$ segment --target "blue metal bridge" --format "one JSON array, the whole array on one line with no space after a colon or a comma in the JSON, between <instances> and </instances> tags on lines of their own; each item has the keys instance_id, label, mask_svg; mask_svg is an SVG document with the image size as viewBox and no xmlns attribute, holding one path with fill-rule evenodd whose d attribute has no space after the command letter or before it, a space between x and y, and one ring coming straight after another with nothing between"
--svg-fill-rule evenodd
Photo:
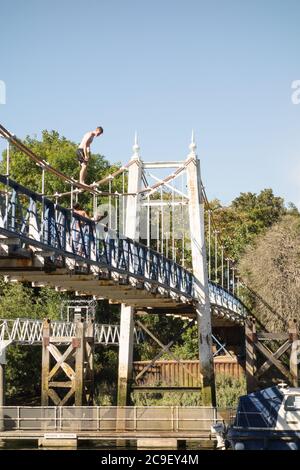
<instances>
[{"instance_id":1,"label":"blue metal bridge","mask_svg":"<svg viewBox=\"0 0 300 470\"><path fill-rule=\"evenodd\" d=\"M109 230L102 224L76 214L73 210L63 207L42 195L24 187L7 176L0 175L1 190L0 196L0 272L10 281L27 281L36 286L49 285L58 289L75 291L81 294L86 294L108 299L113 303L125 303L136 308L156 313L163 312L179 313L193 315L195 299L193 274L179 264L144 245L124 236L117 236L116 232ZM210 281L209 292L212 315L229 320L242 323L248 313L240 300L223 288Z\"/></svg>"}]
</instances>

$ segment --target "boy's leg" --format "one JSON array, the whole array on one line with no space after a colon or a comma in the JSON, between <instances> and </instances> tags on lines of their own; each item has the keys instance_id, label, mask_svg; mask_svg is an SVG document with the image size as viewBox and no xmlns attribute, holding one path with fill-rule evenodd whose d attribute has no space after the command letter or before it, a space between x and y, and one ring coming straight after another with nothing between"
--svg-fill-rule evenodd
<instances>
[{"instance_id":1,"label":"boy's leg","mask_svg":"<svg viewBox=\"0 0 300 470\"><path fill-rule=\"evenodd\" d=\"M81 166L79 177L79 181L81 184L85 184L85 179L87 172L87 163L82 161Z\"/></svg>"}]
</instances>

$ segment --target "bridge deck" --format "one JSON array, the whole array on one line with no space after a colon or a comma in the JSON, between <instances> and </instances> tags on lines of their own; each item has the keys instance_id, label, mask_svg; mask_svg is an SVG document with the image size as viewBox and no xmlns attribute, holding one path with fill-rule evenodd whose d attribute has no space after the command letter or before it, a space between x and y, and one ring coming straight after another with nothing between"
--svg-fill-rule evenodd
<instances>
[{"instance_id":1,"label":"bridge deck","mask_svg":"<svg viewBox=\"0 0 300 470\"><path fill-rule=\"evenodd\" d=\"M156 307L172 307L179 311L181 306L187 305L191 306L190 312L193 312L193 300L179 294L172 293L157 283L148 283L143 280L139 281L135 278L114 273L103 272L98 275L81 273L76 274L64 269L58 269L53 272L47 272L27 269L22 266L22 271L14 271L8 268L2 269L4 260L0 260L0 271L4 272L7 279L13 282L32 282L34 286L38 287L47 286L69 291L73 291L108 299L113 303L125 303L139 308Z\"/></svg>"},{"instance_id":2,"label":"bridge deck","mask_svg":"<svg viewBox=\"0 0 300 470\"><path fill-rule=\"evenodd\" d=\"M109 303L125 303L148 313L165 314L180 314L195 317L195 300L186 296L173 292L154 282L150 283L142 279L138 280L128 275L108 272L104 270L99 274L72 272L64 268L59 268L51 272L27 268L5 268L5 262L0 257L0 269L5 275L6 280L12 282L31 282L34 287L48 286L64 291L71 291L86 295L92 295L98 298L109 299ZM210 294L211 310L214 317L225 321L242 323L247 312L239 301L218 286L210 283L209 290Z\"/></svg>"}]
</instances>

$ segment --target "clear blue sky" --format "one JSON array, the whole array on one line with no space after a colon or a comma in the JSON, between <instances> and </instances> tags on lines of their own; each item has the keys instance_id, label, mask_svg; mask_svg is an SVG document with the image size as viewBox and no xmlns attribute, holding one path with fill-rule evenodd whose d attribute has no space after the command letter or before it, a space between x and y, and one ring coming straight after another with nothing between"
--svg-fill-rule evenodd
<instances>
[{"instance_id":1,"label":"clear blue sky","mask_svg":"<svg viewBox=\"0 0 300 470\"><path fill-rule=\"evenodd\" d=\"M112 162L129 160L134 132L138 130L142 157L146 161L164 159L182 159L186 157L192 127L195 131L203 177L209 197L217 197L227 204L242 191L257 191L271 186L275 193L300 206L300 106L291 103L291 82L300 78L300 2L296 0L151 0L2 0L0 14L0 79L5 81L7 89L7 103L0 106L0 121L19 136L39 134L42 129L54 129L78 143L85 131L99 125L104 126L104 135L93 143L93 151L102 153Z\"/></svg>"}]
</instances>

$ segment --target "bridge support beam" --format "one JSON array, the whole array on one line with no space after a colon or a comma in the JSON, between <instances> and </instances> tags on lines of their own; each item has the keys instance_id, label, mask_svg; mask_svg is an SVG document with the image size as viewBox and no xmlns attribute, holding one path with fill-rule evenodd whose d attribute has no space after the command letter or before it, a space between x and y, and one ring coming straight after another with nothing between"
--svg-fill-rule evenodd
<instances>
[{"instance_id":1,"label":"bridge support beam","mask_svg":"<svg viewBox=\"0 0 300 470\"><path fill-rule=\"evenodd\" d=\"M5 375L6 355L6 350L5 346L1 340L0 343L0 406L1 407L5 406ZM3 412L0 408L0 431L4 430L4 427Z\"/></svg>"},{"instance_id":2,"label":"bridge support beam","mask_svg":"<svg viewBox=\"0 0 300 470\"><path fill-rule=\"evenodd\" d=\"M89 405L93 405L93 363L94 341L94 326L92 322L87 323L79 321L75 322L75 337L51 337L51 325L49 320L45 320L43 326L42 367L42 406L49 406L49 399L57 406L62 406L72 404L76 406Z\"/></svg>"},{"instance_id":3,"label":"bridge support beam","mask_svg":"<svg viewBox=\"0 0 300 470\"><path fill-rule=\"evenodd\" d=\"M208 277L205 239L204 230L204 201L202 196L201 181L200 162L196 155L196 145L194 141L194 135L192 135L192 141L190 145L190 154L188 155L187 174L187 182L189 201L189 219L192 257L192 261L195 284L194 283L195 294L198 299L196 306L196 313L198 328L199 350L200 372L203 378L202 401L203 405L215 406L216 402L212 342L212 333Z\"/></svg>"},{"instance_id":4,"label":"bridge support beam","mask_svg":"<svg viewBox=\"0 0 300 470\"><path fill-rule=\"evenodd\" d=\"M118 398L117 400L118 406L125 406L129 404L131 379L132 379L134 331L134 308L122 304L121 308L120 329L119 352L118 383ZM125 235L135 241L139 241L139 197L138 192L141 187L142 167L139 154L139 146L137 140L137 136L135 136L135 142L133 146L133 155L131 159L132 163L128 171L128 193L135 194L127 196L126 207Z\"/></svg>"},{"instance_id":5,"label":"bridge support beam","mask_svg":"<svg viewBox=\"0 0 300 470\"><path fill-rule=\"evenodd\" d=\"M5 405L5 364L0 361L0 407L2 407ZM0 408L0 431L3 431L4 429L4 421L3 410Z\"/></svg>"},{"instance_id":6,"label":"bridge support beam","mask_svg":"<svg viewBox=\"0 0 300 470\"><path fill-rule=\"evenodd\" d=\"M251 393L257 389L257 381L255 377L257 366L257 360L255 347L256 335L256 328L255 321L251 318L246 320L245 325L245 343L246 361L245 363L246 377L247 393Z\"/></svg>"},{"instance_id":7,"label":"bridge support beam","mask_svg":"<svg viewBox=\"0 0 300 470\"><path fill-rule=\"evenodd\" d=\"M118 406L126 406L129 402L129 396L131 380L132 376L133 358L134 329L134 308L122 304L121 309L119 349L118 385Z\"/></svg>"}]
</instances>

